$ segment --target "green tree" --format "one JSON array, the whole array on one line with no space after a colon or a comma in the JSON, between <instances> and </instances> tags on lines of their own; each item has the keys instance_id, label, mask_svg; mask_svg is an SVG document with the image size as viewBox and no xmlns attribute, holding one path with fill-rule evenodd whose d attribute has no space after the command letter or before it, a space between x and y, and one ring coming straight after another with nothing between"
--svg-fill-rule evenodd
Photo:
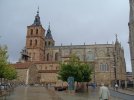
<instances>
[{"instance_id":1,"label":"green tree","mask_svg":"<svg viewBox=\"0 0 134 100\"><path fill-rule=\"evenodd\" d=\"M17 78L17 73L14 67L10 66L6 66L5 69L4 74L4 78L9 79L7 80L12 80Z\"/></svg>"},{"instance_id":2,"label":"green tree","mask_svg":"<svg viewBox=\"0 0 134 100\"><path fill-rule=\"evenodd\" d=\"M81 63L79 67L78 65L78 70L80 74L77 75L81 75L79 77L81 78L77 81L80 82L89 82L91 79L92 70L92 66L88 64L82 63L82 65Z\"/></svg>"},{"instance_id":3,"label":"green tree","mask_svg":"<svg viewBox=\"0 0 134 100\"><path fill-rule=\"evenodd\" d=\"M1 79L4 78L4 75L5 67L8 66L7 59L8 58L7 53L7 47L5 45L4 47L0 46L0 77ZM3 80L1 80L1 81L2 81Z\"/></svg>"},{"instance_id":4,"label":"green tree","mask_svg":"<svg viewBox=\"0 0 134 100\"><path fill-rule=\"evenodd\" d=\"M6 46L2 46L4 47L0 46L0 75L1 81L2 83L2 78L11 80L16 78L17 74L15 69L12 67L10 65L8 61L7 48Z\"/></svg>"},{"instance_id":5,"label":"green tree","mask_svg":"<svg viewBox=\"0 0 134 100\"><path fill-rule=\"evenodd\" d=\"M64 80L62 81L67 81L67 78L71 76L75 78L73 79L78 82L89 82L91 79L92 70L92 66L86 63L81 63L79 59L79 58L74 55L71 55L71 56L68 62L66 64L65 62L60 64L60 69L58 75L59 75L59 79Z\"/></svg>"}]
</instances>

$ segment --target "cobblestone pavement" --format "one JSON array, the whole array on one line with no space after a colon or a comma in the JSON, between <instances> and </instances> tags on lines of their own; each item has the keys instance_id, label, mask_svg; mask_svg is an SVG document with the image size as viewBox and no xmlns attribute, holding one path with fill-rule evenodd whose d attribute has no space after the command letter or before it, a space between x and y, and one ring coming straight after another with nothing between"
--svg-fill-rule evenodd
<instances>
[{"instance_id":1,"label":"cobblestone pavement","mask_svg":"<svg viewBox=\"0 0 134 100\"><path fill-rule=\"evenodd\" d=\"M133 90L131 89L118 89L118 92L125 93L125 94L134 95L134 88Z\"/></svg>"},{"instance_id":2,"label":"cobblestone pavement","mask_svg":"<svg viewBox=\"0 0 134 100\"><path fill-rule=\"evenodd\" d=\"M15 88L14 93L13 91L10 95L6 96L0 97L0 100L99 100L98 91L98 89L94 89L90 88L89 89L88 93L68 93L68 91L56 91L52 88L45 89L47 88L43 87L28 87L23 86ZM111 95L111 100L122 100L124 99L120 99L116 97L112 97Z\"/></svg>"},{"instance_id":3,"label":"cobblestone pavement","mask_svg":"<svg viewBox=\"0 0 134 100\"><path fill-rule=\"evenodd\" d=\"M51 91L49 91L43 87L28 87L22 86L20 87L15 88L14 93L13 91L10 95L6 96L0 97L0 100L53 100L52 97L49 92Z\"/></svg>"},{"instance_id":4,"label":"cobblestone pavement","mask_svg":"<svg viewBox=\"0 0 134 100\"><path fill-rule=\"evenodd\" d=\"M60 96L63 100L99 100L98 89L94 89L90 88L89 89L88 93L69 93L66 91L58 92L57 90L56 94ZM111 96L111 100L122 100L122 99L115 97Z\"/></svg>"},{"instance_id":5,"label":"cobblestone pavement","mask_svg":"<svg viewBox=\"0 0 134 100\"><path fill-rule=\"evenodd\" d=\"M110 88L110 91L113 96L119 97L123 99L124 100L134 100L134 91L131 87L131 90L125 89L120 89L120 88L117 90L116 91L112 88Z\"/></svg>"}]
</instances>

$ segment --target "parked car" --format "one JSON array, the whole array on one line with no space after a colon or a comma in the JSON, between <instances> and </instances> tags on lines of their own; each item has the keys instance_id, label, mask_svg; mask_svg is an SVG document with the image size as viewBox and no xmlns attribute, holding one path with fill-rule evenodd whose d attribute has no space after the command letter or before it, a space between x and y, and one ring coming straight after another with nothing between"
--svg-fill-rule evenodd
<instances>
[{"instance_id":1,"label":"parked car","mask_svg":"<svg viewBox=\"0 0 134 100\"><path fill-rule=\"evenodd\" d=\"M60 91L67 90L68 87L67 82L58 81L55 85L55 87L54 85L55 90Z\"/></svg>"},{"instance_id":2,"label":"parked car","mask_svg":"<svg viewBox=\"0 0 134 100\"><path fill-rule=\"evenodd\" d=\"M91 83L87 85L90 86L94 88L96 88L96 84L95 83Z\"/></svg>"},{"instance_id":3,"label":"parked car","mask_svg":"<svg viewBox=\"0 0 134 100\"><path fill-rule=\"evenodd\" d=\"M0 85L0 90L4 90L4 86L2 85Z\"/></svg>"},{"instance_id":4,"label":"parked car","mask_svg":"<svg viewBox=\"0 0 134 100\"><path fill-rule=\"evenodd\" d=\"M1 85L0 83L0 87L1 91L3 89L8 89L12 86L10 84L6 83L2 83Z\"/></svg>"}]
</instances>

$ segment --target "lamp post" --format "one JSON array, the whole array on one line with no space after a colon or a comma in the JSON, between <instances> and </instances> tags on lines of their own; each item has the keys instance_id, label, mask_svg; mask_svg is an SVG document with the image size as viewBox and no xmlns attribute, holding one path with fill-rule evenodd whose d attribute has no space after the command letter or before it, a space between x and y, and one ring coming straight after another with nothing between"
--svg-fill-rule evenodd
<instances>
[{"instance_id":1,"label":"lamp post","mask_svg":"<svg viewBox=\"0 0 134 100\"><path fill-rule=\"evenodd\" d=\"M116 56L114 51L113 55L114 59L114 67L113 65L114 70L115 82L116 83L117 83L117 79L116 70L116 64L117 66L116 61Z\"/></svg>"},{"instance_id":2,"label":"lamp post","mask_svg":"<svg viewBox=\"0 0 134 100\"><path fill-rule=\"evenodd\" d=\"M117 82L116 75L116 66L113 66L114 70L114 74L115 78L114 76L115 80L115 84Z\"/></svg>"}]
</instances>

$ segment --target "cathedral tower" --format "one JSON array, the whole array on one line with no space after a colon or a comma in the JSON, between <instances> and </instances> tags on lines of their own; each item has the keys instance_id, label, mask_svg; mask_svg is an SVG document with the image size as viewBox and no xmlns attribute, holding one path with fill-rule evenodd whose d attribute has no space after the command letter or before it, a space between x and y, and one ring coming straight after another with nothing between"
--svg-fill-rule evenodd
<instances>
[{"instance_id":1,"label":"cathedral tower","mask_svg":"<svg viewBox=\"0 0 134 100\"><path fill-rule=\"evenodd\" d=\"M133 77L134 79L134 0L129 0L130 4L130 11L129 22L128 26L129 24L129 43L130 49L131 61L132 67Z\"/></svg>"},{"instance_id":2,"label":"cathedral tower","mask_svg":"<svg viewBox=\"0 0 134 100\"><path fill-rule=\"evenodd\" d=\"M30 59L28 60L33 61L44 61L44 57L45 43L45 29L42 27L39 14L39 8L35 17L34 22L32 25L28 26L27 27L26 45L26 48L28 52L28 54L30 57Z\"/></svg>"},{"instance_id":3,"label":"cathedral tower","mask_svg":"<svg viewBox=\"0 0 134 100\"><path fill-rule=\"evenodd\" d=\"M45 46L47 47L54 46L55 45L55 41L53 39L50 28L50 22L49 25L45 39Z\"/></svg>"}]
</instances>

